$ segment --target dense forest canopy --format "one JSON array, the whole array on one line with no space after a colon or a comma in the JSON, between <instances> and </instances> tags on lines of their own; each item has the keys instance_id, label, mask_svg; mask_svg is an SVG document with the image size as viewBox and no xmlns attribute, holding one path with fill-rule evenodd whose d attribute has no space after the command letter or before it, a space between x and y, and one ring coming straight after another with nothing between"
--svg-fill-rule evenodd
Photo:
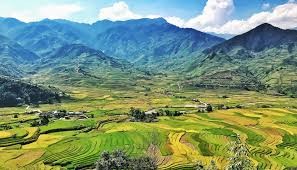
<instances>
[{"instance_id":1,"label":"dense forest canopy","mask_svg":"<svg viewBox=\"0 0 297 170\"><path fill-rule=\"evenodd\" d=\"M60 102L61 98L64 95L56 91L52 91L51 89L47 89L43 87L41 87L37 85L25 83L20 81L7 79L2 77L1 79L0 77L0 107L8 107L17 106L25 104L34 104L49 103Z\"/></svg>"}]
</instances>

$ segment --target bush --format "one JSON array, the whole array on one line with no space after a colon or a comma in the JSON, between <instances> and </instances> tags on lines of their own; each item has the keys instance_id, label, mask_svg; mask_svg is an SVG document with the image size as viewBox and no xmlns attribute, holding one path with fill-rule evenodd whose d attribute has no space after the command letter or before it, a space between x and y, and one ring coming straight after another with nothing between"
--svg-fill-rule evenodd
<instances>
[{"instance_id":1,"label":"bush","mask_svg":"<svg viewBox=\"0 0 297 170\"><path fill-rule=\"evenodd\" d=\"M142 111L139 109L131 108L130 111L130 115L134 118L130 119L133 123L134 121L141 122L153 122L158 120L156 119L158 115L158 114L155 113L147 114L143 111Z\"/></svg>"},{"instance_id":2,"label":"bush","mask_svg":"<svg viewBox=\"0 0 297 170\"><path fill-rule=\"evenodd\" d=\"M149 157L142 157L138 158L134 158L129 161L130 162L129 165L129 169L134 170L156 170L157 168L157 166L156 161Z\"/></svg>"},{"instance_id":3,"label":"bush","mask_svg":"<svg viewBox=\"0 0 297 170\"><path fill-rule=\"evenodd\" d=\"M157 166L156 161L149 157L131 158L128 157L124 152L120 150L117 150L111 153L105 151L101 154L100 158L96 163L96 170L114 170L112 169L121 170L156 170L157 168Z\"/></svg>"},{"instance_id":4,"label":"bush","mask_svg":"<svg viewBox=\"0 0 297 170\"><path fill-rule=\"evenodd\" d=\"M165 110L166 117L167 116L179 116L183 114L182 112L176 111Z\"/></svg>"},{"instance_id":5,"label":"bush","mask_svg":"<svg viewBox=\"0 0 297 170\"><path fill-rule=\"evenodd\" d=\"M130 111L130 115L136 119L137 120L144 120L145 118L145 112L144 112L139 109L131 108Z\"/></svg>"},{"instance_id":6,"label":"bush","mask_svg":"<svg viewBox=\"0 0 297 170\"><path fill-rule=\"evenodd\" d=\"M235 141L232 142L231 141L229 150L232 155L229 159L229 162L226 168L226 170L251 170L255 169L253 162L250 160L249 155L250 153L248 145L242 142L240 136L238 135L235 136Z\"/></svg>"},{"instance_id":7,"label":"bush","mask_svg":"<svg viewBox=\"0 0 297 170\"><path fill-rule=\"evenodd\" d=\"M216 165L215 161L213 160L211 160L210 165L208 167L204 165L203 164L201 161L198 161L195 166L194 169L197 170L219 170L219 169Z\"/></svg>"},{"instance_id":8,"label":"bush","mask_svg":"<svg viewBox=\"0 0 297 170\"><path fill-rule=\"evenodd\" d=\"M10 92L5 92L1 94L0 97L0 106L3 107L10 107L17 106L18 104L17 96L14 94Z\"/></svg>"},{"instance_id":9,"label":"bush","mask_svg":"<svg viewBox=\"0 0 297 170\"><path fill-rule=\"evenodd\" d=\"M21 105L26 104L50 103L56 101L60 102L62 96L59 95L59 93L55 92L50 89L46 89L38 86L26 83L20 81L16 81L0 77L0 107L12 107Z\"/></svg>"},{"instance_id":10,"label":"bush","mask_svg":"<svg viewBox=\"0 0 297 170\"><path fill-rule=\"evenodd\" d=\"M206 108L207 113L208 112L212 112L213 110L212 106L209 104L208 104Z\"/></svg>"}]
</instances>

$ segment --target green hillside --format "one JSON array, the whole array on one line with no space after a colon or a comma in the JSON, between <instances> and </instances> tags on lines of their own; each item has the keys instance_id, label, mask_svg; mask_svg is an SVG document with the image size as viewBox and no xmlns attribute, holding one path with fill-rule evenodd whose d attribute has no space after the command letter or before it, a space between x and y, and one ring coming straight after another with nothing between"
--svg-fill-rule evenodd
<instances>
[{"instance_id":1,"label":"green hillside","mask_svg":"<svg viewBox=\"0 0 297 170\"><path fill-rule=\"evenodd\" d=\"M161 68L173 70L178 68L179 63L186 63L196 54L209 47L224 41L224 39L192 29L185 29L177 27L168 23L163 18L155 19L143 19L124 21L113 22L105 20L90 24L85 24L73 22L65 20L52 20L46 19L38 22L26 23L21 22L15 19L7 18L0 20L0 33L16 41L27 49L34 52L42 57L46 56L50 53L66 45L73 44L82 44L91 48L102 51L111 57L120 58L136 64L141 67L156 68Z\"/></svg>"},{"instance_id":2,"label":"green hillside","mask_svg":"<svg viewBox=\"0 0 297 170\"><path fill-rule=\"evenodd\" d=\"M13 80L9 78L0 77L0 107L11 107L20 106L26 104L42 104L49 103L60 102L62 97L63 97L63 93L61 93L57 89L49 88L45 88L34 84L26 83L22 81L18 80Z\"/></svg>"},{"instance_id":3,"label":"green hillside","mask_svg":"<svg viewBox=\"0 0 297 170\"><path fill-rule=\"evenodd\" d=\"M17 43L5 37L0 35L0 75L11 76L16 77L20 77L24 74L24 70L22 68L23 66L32 64L34 62L39 58L37 55L30 51L24 48Z\"/></svg>"},{"instance_id":4,"label":"green hillside","mask_svg":"<svg viewBox=\"0 0 297 170\"><path fill-rule=\"evenodd\" d=\"M252 89L273 89L278 92L291 95L296 97L296 82L297 78L296 74L297 44L297 31L293 30L283 30L268 24L264 24L244 34L235 37L211 48L206 50L197 58L205 58L201 61L195 62L189 67L190 75L193 79L193 83L197 86L207 86L214 87L218 86L227 87L232 87Z\"/></svg>"},{"instance_id":5,"label":"green hillside","mask_svg":"<svg viewBox=\"0 0 297 170\"><path fill-rule=\"evenodd\" d=\"M133 65L123 60L112 58L106 55L100 51L92 49L86 46L79 44L72 44L64 46L42 58L33 65L34 71L37 74L33 74L28 78L34 82L45 83L49 83L59 85L59 84L79 86L102 86L110 84L110 86L117 85L125 87L133 84L133 77L137 75L140 71L133 69Z\"/></svg>"},{"instance_id":6,"label":"green hillside","mask_svg":"<svg viewBox=\"0 0 297 170\"><path fill-rule=\"evenodd\" d=\"M224 169L238 159L248 161L253 165L251 169L265 170L270 169L277 170L296 169L297 165L297 115L297 31L280 29L266 23L246 33L227 40L192 29L179 28L168 23L163 19L142 19L114 22L105 20L90 24L86 24L63 20L47 20L25 23L12 18L0 18L0 45L0 169L43 170L61 170L94 169L96 164L110 164L103 161L107 157L112 160L112 166L127 166L121 164L122 160L114 159L115 155L109 157L107 153L121 153L112 151L120 149L126 158L134 161L134 166L147 163L140 158L148 157L153 165L151 169L171 170L202 169L211 165L215 168L208 169Z\"/></svg>"}]
</instances>

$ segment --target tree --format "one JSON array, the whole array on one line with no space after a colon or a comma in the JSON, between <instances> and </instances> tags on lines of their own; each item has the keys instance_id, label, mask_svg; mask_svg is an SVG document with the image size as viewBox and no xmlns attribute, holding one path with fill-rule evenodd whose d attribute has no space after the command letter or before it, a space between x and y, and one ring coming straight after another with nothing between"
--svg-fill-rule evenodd
<instances>
[{"instance_id":1,"label":"tree","mask_svg":"<svg viewBox=\"0 0 297 170\"><path fill-rule=\"evenodd\" d=\"M213 160L211 160L211 164L210 165L207 169L208 170L219 170L219 169L216 165L215 161Z\"/></svg>"},{"instance_id":2,"label":"tree","mask_svg":"<svg viewBox=\"0 0 297 170\"><path fill-rule=\"evenodd\" d=\"M49 120L47 116L41 116L40 119L40 124L43 125L47 125L49 122Z\"/></svg>"},{"instance_id":3,"label":"tree","mask_svg":"<svg viewBox=\"0 0 297 170\"><path fill-rule=\"evenodd\" d=\"M211 160L210 165L208 167L204 165L203 165L202 161L197 161L197 162L194 168L196 170L219 170L219 169L216 165L215 161L213 160Z\"/></svg>"},{"instance_id":4,"label":"tree","mask_svg":"<svg viewBox=\"0 0 297 170\"><path fill-rule=\"evenodd\" d=\"M139 157L141 158L137 158L131 159L129 166L129 169L134 170L157 170L157 165L155 160L149 157Z\"/></svg>"},{"instance_id":5,"label":"tree","mask_svg":"<svg viewBox=\"0 0 297 170\"><path fill-rule=\"evenodd\" d=\"M10 92L4 92L4 93L0 95L0 106L5 106L10 107L17 106L18 104L17 96L14 94Z\"/></svg>"},{"instance_id":6,"label":"tree","mask_svg":"<svg viewBox=\"0 0 297 170\"><path fill-rule=\"evenodd\" d=\"M212 112L213 110L212 106L209 104L208 104L206 108L207 113L208 112Z\"/></svg>"},{"instance_id":7,"label":"tree","mask_svg":"<svg viewBox=\"0 0 297 170\"><path fill-rule=\"evenodd\" d=\"M237 135L234 141L230 143L230 147L229 149L232 155L229 159L229 164L228 164L226 169L229 170L251 170L255 169L253 162L249 159L249 154L250 154L248 145L242 142L240 137L241 136Z\"/></svg>"},{"instance_id":8,"label":"tree","mask_svg":"<svg viewBox=\"0 0 297 170\"><path fill-rule=\"evenodd\" d=\"M98 160L96 164L96 170L103 170L120 169L127 169L129 165L129 161L128 158L123 151L119 150L117 150L111 153L104 151L101 155L101 159Z\"/></svg>"},{"instance_id":9,"label":"tree","mask_svg":"<svg viewBox=\"0 0 297 170\"><path fill-rule=\"evenodd\" d=\"M139 109L131 108L130 111L131 116L138 120L144 120L145 118L145 112L144 112Z\"/></svg>"},{"instance_id":10,"label":"tree","mask_svg":"<svg viewBox=\"0 0 297 170\"><path fill-rule=\"evenodd\" d=\"M120 150L117 150L111 153L105 151L101 154L100 158L96 163L96 170L155 170L157 169L157 165L155 160L149 157L131 158L128 157L124 152Z\"/></svg>"}]
</instances>

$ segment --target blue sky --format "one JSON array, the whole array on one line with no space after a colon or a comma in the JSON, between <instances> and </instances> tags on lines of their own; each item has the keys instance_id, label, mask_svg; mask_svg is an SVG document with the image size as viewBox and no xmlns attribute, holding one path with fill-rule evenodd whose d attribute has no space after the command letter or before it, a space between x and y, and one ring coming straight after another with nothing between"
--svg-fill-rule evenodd
<instances>
[{"instance_id":1,"label":"blue sky","mask_svg":"<svg viewBox=\"0 0 297 170\"><path fill-rule=\"evenodd\" d=\"M281 27L286 28L294 27L294 23L287 23L288 20L297 21L297 16L296 12L292 12L297 5L294 0L25 0L0 0L0 16L5 17L13 17L27 22L39 20L46 18L54 19L59 18L67 19L75 21L91 23L100 19L121 20L134 19L146 17L152 18L159 17L164 17L169 22L181 27L190 27L204 31L231 34L237 34L245 31L259 24L261 20L272 23ZM272 18L273 15L278 15L279 12L284 10L292 14L283 18ZM229 28L244 24L244 26L241 30L231 29ZM255 15L256 20L250 20ZM264 13L265 17L263 18Z\"/></svg>"}]
</instances>

